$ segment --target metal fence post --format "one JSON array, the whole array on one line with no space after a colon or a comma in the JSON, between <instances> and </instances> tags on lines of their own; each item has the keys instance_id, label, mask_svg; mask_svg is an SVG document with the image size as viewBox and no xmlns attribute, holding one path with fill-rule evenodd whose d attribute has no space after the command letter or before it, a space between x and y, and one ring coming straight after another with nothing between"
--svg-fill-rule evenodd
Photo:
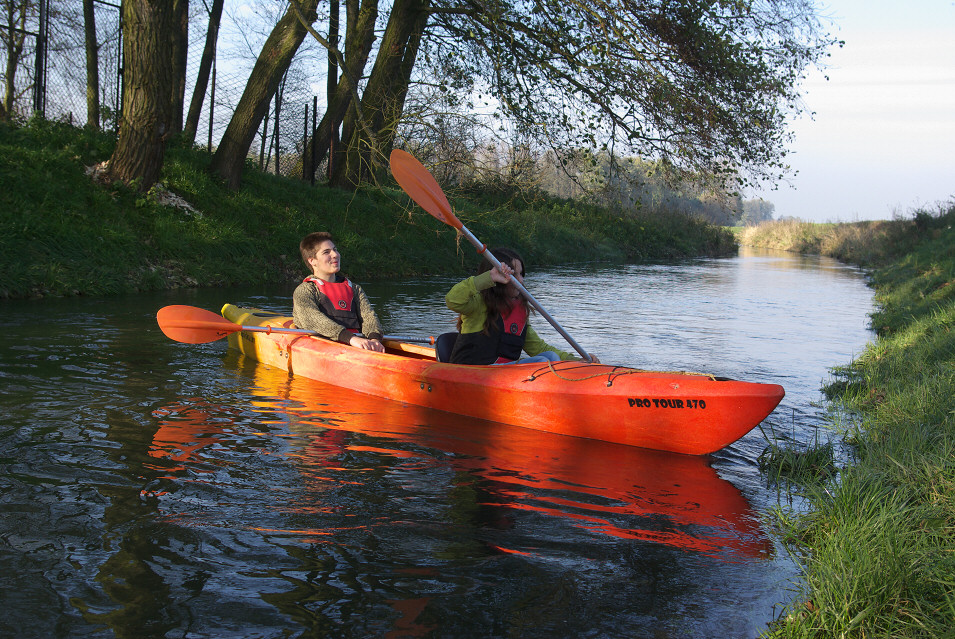
<instances>
[{"instance_id":1,"label":"metal fence post","mask_svg":"<svg viewBox=\"0 0 955 639\"><path fill-rule=\"evenodd\" d=\"M213 55L212 63L211 86L209 112L208 148L209 153L212 153L213 121L215 102L216 76L216 53L214 50Z\"/></svg>"},{"instance_id":2,"label":"metal fence post","mask_svg":"<svg viewBox=\"0 0 955 639\"><path fill-rule=\"evenodd\" d=\"M276 176L280 176L280 158L279 139L280 109L281 105L279 92L277 90L275 100L275 118L273 139L275 151L275 172Z\"/></svg>"},{"instance_id":3,"label":"metal fence post","mask_svg":"<svg viewBox=\"0 0 955 639\"><path fill-rule=\"evenodd\" d=\"M35 115L45 118L46 88L47 45L48 23L48 0L39 0L39 21L36 38L34 93L34 101L33 110Z\"/></svg>"},{"instance_id":4,"label":"metal fence post","mask_svg":"<svg viewBox=\"0 0 955 639\"><path fill-rule=\"evenodd\" d=\"M305 104L305 112L303 132L303 141L301 161L303 166L302 171L302 179L304 182L307 178L308 168L306 161L308 134L308 126L309 106L307 102Z\"/></svg>"}]
</instances>

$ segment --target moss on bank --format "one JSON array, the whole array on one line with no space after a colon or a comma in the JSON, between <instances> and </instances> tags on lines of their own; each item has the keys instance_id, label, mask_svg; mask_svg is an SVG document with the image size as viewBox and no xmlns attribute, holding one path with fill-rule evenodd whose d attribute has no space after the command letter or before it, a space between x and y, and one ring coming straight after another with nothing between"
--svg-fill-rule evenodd
<instances>
[{"instance_id":1,"label":"moss on bank","mask_svg":"<svg viewBox=\"0 0 955 639\"><path fill-rule=\"evenodd\" d=\"M109 159L114 142L111 136L39 120L22 128L0 123L0 298L58 295L97 295L180 287L291 282L305 274L296 246L303 235L314 230L331 230L345 256L346 272L363 280L415 275L464 273L475 266L472 247L456 245L454 231L416 207L402 191L389 184L352 193L267 174L248 167L240 191L228 191L208 174L209 155L200 150L169 147L162 175L162 185L195 209L159 204L164 190L157 188L145 197L119 184L102 185L87 176L88 168ZM728 231L678 213L651 216L610 211L549 197L516 206L478 201L472 197L451 200L459 217L484 243L514 245L536 266L578 262L655 260L736 253L736 242Z\"/></svg>"},{"instance_id":2,"label":"moss on bank","mask_svg":"<svg viewBox=\"0 0 955 639\"><path fill-rule=\"evenodd\" d=\"M871 319L879 338L854 362L834 370L832 383L825 389L828 396L860 417L842 430L855 452L855 462L840 470L837 479L821 481L808 490L809 512L779 512L779 524L804 572L799 599L768 632L774 637L951 637L955 621L955 281L955 202L934 209L917 211L911 220L833 225L799 225L793 245L776 247L821 252L868 267L879 307ZM792 232L776 223L751 231L742 242L761 246L761 240Z\"/></svg>"}]
</instances>

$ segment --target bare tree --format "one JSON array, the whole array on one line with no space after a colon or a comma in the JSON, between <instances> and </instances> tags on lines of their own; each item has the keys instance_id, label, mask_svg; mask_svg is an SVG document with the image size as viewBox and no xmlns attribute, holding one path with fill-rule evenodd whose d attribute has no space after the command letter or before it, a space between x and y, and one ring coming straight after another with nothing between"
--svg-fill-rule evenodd
<instances>
[{"instance_id":1,"label":"bare tree","mask_svg":"<svg viewBox=\"0 0 955 639\"><path fill-rule=\"evenodd\" d=\"M608 3L604 0L543 0L530 4L514 0L395 0L374 64L355 111L347 111L342 134L347 155L332 177L332 184L351 189L369 175L391 147L421 47L445 91L469 94L481 89L489 93L517 134L552 148L607 150L611 159L633 155L663 159L663 167L693 175L714 174L735 187L748 177L778 179L786 169L783 160L790 137L786 119L802 109L798 86L807 66L816 62L835 41L822 33L810 0L757 0L747 3L695 2L691 0L648 0L636 3Z\"/></svg>"},{"instance_id":2,"label":"bare tree","mask_svg":"<svg viewBox=\"0 0 955 639\"><path fill-rule=\"evenodd\" d=\"M17 96L16 76L19 69L24 51L25 41L29 34L26 29L29 20L36 15L37 8L34 3L27 0L3 0L0 5L3 11L4 23L0 32L5 52L6 62L4 73L3 99L0 103L0 119L9 119L14 112Z\"/></svg>"},{"instance_id":3,"label":"bare tree","mask_svg":"<svg viewBox=\"0 0 955 639\"><path fill-rule=\"evenodd\" d=\"M204 49L201 57L193 93L184 127L183 136L186 142L191 145L195 143L199 120L208 86L212 66L216 56L216 50L224 0L213 0L209 13L209 18Z\"/></svg>"},{"instance_id":4,"label":"bare tree","mask_svg":"<svg viewBox=\"0 0 955 639\"><path fill-rule=\"evenodd\" d=\"M173 66L171 97L173 101L171 130L173 134L182 133L185 98L188 44L189 0L169 0L173 6L175 26L178 32L177 36L172 41L172 48L167 55Z\"/></svg>"},{"instance_id":5,"label":"bare tree","mask_svg":"<svg viewBox=\"0 0 955 639\"><path fill-rule=\"evenodd\" d=\"M278 22L266 41L253 69L246 87L213 158L211 168L212 172L222 178L230 188L238 188L245 160L257 130L269 108L269 104L306 34L306 27L291 8ZM304 0L300 8L305 15L308 24L315 21L318 0Z\"/></svg>"},{"instance_id":6,"label":"bare tree","mask_svg":"<svg viewBox=\"0 0 955 639\"><path fill-rule=\"evenodd\" d=\"M344 51L340 50L331 39L326 40L313 29L309 31L317 41L328 49L330 58L336 60L335 69L341 69L342 74L333 88L329 77L329 93L326 111L306 146L306 158L305 175L310 176L333 147L333 141L339 140L339 132L349 108L355 109L359 99L358 80L362 75L372 49L375 37L374 27L378 16L378 0L355 0L346 0L346 30ZM336 144L334 155L329 155L329 178L346 152ZM334 33L330 21L330 33Z\"/></svg>"},{"instance_id":7,"label":"bare tree","mask_svg":"<svg viewBox=\"0 0 955 639\"><path fill-rule=\"evenodd\" d=\"M375 63L362 96L360 111L354 109L348 112L343 127L342 138L345 142L345 160L337 166L330 180L331 184L343 188L354 189L368 176L387 164L387 158L391 150L403 109L417 54L429 15L429 0L395 0L392 8ZM363 115L366 119L366 126L356 126L356 120Z\"/></svg>"},{"instance_id":8,"label":"bare tree","mask_svg":"<svg viewBox=\"0 0 955 639\"><path fill-rule=\"evenodd\" d=\"M169 51L175 52L186 45L178 41L182 36L179 3L166 0L123 0L124 73L123 114L120 122L117 145L109 162L109 176L130 185L136 185L139 191L146 191L158 180L163 162L166 143L173 131L174 113L173 89L176 85L176 65L169 64Z\"/></svg>"},{"instance_id":9,"label":"bare tree","mask_svg":"<svg viewBox=\"0 0 955 639\"><path fill-rule=\"evenodd\" d=\"M86 86L87 108L87 126L96 129L100 129L100 108L99 93L100 89L99 76L99 61L94 4L94 0L83 0L84 25L87 79Z\"/></svg>"}]
</instances>

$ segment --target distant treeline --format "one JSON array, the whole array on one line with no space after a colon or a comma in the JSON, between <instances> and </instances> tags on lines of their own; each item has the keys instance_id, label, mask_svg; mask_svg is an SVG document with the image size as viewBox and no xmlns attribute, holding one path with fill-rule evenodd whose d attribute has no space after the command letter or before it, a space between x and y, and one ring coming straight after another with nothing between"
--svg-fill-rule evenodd
<instances>
[{"instance_id":1,"label":"distant treeline","mask_svg":"<svg viewBox=\"0 0 955 639\"><path fill-rule=\"evenodd\" d=\"M452 189L459 188L470 193L521 193L525 198L537 193L593 204L607 209L625 212L639 212L650 215L676 211L722 226L752 225L772 219L775 209L773 203L760 199L743 200L738 193L727 192L724 184L714 177L679 171L665 162L620 157L607 153L594 155L584 150L557 153L550 149L543 150L529 143L514 145L502 143L477 153L467 152L456 154L448 161L437 155L430 159L427 150L416 151L419 157L432 160L438 181Z\"/></svg>"}]
</instances>

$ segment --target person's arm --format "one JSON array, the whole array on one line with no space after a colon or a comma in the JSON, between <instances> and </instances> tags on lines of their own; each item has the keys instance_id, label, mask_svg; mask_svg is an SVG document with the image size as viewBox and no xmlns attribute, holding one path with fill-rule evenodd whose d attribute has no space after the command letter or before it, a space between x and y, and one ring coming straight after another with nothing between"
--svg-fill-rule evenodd
<instances>
[{"instance_id":1,"label":"person's arm","mask_svg":"<svg viewBox=\"0 0 955 639\"><path fill-rule=\"evenodd\" d=\"M545 351L552 351L558 355L562 361L582 361L582 359L576 355L563 351L552 346L545 342L536 332L531 326L528 326L525 338L524 350L528 355L533 356L537 355ZM593 363L599 363L598 358L591 353L589 353Z\"/></svg>"},{"instance_id":2,"label":"person's arm","mask_svg":"<svg viewBox=\"0 0 955 639\"><path fill-rule=\"evenodd\" d=\"M561 360L573 360L580 359L571 354L556 348L545 342L536 332L531 326L528 326L525 337L524 350L529 356L534 356L546 351L552 351L558 355Z\"/></svg>"},{"instance_id":3,"label":"person's arm","mask_svg":"<svg viewBox=\"0 0 955 639\"><path fill-rule=\"evenodd\" d=\"M365 338L351 334L348 343L356 347L381 352L385 350L382 343L383 331L379 320L370 301L361 287L353 282L352 286L355 293L355 299L357 310L362 320L362 328Z\"/></svg>"},{"instance_id":4,"label":"person's arm","mask_svg":"<svg viewBox=\"0 0 955 639\"><path fill-rule=\"evenodd\" d=\"M383 331L380 321L375 312L373 306L362 288L358 285L353 283L353 288L355 292L357 301L357 309L362 321L362 331L368 338L381 340L383 336Z\"/></svg>"},{"instance_id":5,"label":"person's arm","mask_svg":"<svg viewBox=\"0 0 955 639\"><path fill-rule=\"evenodd\" d=\"M494 286L495 282L491 279L490 270L476 276L470 277L453 286L446 295L446 304L449 309L460 314L462 318L462 325L461 332L468 333L482 330L487 312L485 304L480 292Z\"/></svg>"}]
</instances>

